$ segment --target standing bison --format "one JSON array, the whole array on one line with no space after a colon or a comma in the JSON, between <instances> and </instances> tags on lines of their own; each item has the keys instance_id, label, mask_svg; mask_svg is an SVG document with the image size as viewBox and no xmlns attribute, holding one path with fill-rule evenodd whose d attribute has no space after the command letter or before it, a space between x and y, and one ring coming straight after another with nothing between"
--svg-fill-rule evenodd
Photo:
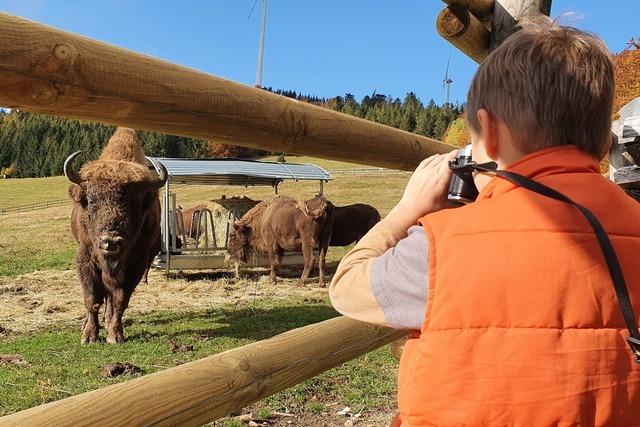
<instances>
[{"instance_id":1,"label":"standing bison","mask_svg":"<svg viewBox=\"0 0 640 427\"><path fill-rule=\"evenodd\" d=\"M324 287L324 267L327 249L330 241L334 214L334 206L322 196L306 201L299 201L290 197L282 196L277 196L260 203L247 212L242 218L235 222L228 243L228 249L231 255L238 261L246 262L252 253L268 254L271 270L270 279L273 284L277 282L277 271L281 256L286 251L302 251L304 259L304 268L298 283L299 287L305 283L313 266L314 258L314 248L319 247L319 284Z\"/></svg>"},{"instance_id":2,"label":"standing bison","mask_svg":"<svg viewBox=\"0 0 640 427\"><path fill-rule=\"evenodd\" d=\"M77 259L77 276L82 286L87 313L82 332L82 343L94 342L98 339L99 329L98 313L101 306L105 302L104 319L108 343L122 343L124 339L122 317L132 293L160 249L160 208L158 191L165 183L168 175L164 166L160 165L159 177L153 177L149 172L144 154L133 129L118 128L113 135L99 158L84 165L78 173L71 166L80 152L76 152L66 159L63 172L74 185L69 187L69 193L74 202L71 218L71 230L78 244Z\"/></svg>"},{"instance_id":3,"label":"standing bison","mask_svg":"<svg viewBox=\"0 0 640 427\"><path fill-rule=\"evenodd\" d=\"M354 204L341 207L335 207L335 216L331 238L330 246L346 246L361 239L381 218L379 212L372 206L365 204Z\"/></svg>"}]
</instances>

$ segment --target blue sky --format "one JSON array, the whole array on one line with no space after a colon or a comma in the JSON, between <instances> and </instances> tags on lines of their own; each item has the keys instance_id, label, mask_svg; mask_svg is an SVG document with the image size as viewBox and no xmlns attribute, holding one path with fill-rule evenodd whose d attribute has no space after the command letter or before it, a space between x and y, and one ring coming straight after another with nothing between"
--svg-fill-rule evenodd
<instances>
[{"instance_id":1,"label":"blue sky","mask_svg":"<svg viewBox=\"0 0 640 427\"><path fill-rule=\"evenodd\" d=\"M438 36L434 28L435 17L444 6L439 0L270 0L267 29L263 85L329 97L352 93L359 99L373 91L399 97L412 90L424 101L432 98L442 103L442 81L448 56L451 51L452 100L464 101L468 85L476 67L475 63L453 48ZM257 4L252 16L247 17L255 0L154 0L2 0L0 6L2 11L14 14L243 83L254 85L261 7L261 0ZM599 34L613 52L622 50L631 36L640 36L640 10L634 0L553 0L552 16L564 15L564 22Z\"/></svg>"}]
</instances>

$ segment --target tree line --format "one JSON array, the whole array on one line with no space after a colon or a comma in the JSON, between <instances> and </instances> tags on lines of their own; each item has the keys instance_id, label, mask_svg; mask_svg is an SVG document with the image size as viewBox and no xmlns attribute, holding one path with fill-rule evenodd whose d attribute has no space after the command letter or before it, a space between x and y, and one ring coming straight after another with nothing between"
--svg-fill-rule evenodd
<instances>
[{"instance_id":1,"label":"tree line","mask_svg":"<svg viewBox=\"0 0 640 427\"><path fill-rule=\"evenodd\" d=\"M0 177L42 177L60 175L64 161L71 152L82 150L86 160L96 158L114 130L113 126L60 118L14 110L8 113L0 109ZM456 104L437 105L432 99L425 106L414 93L409 93L402 99L375 93L365 96L359 103L352 94L327 99L285 90L267 89L272 92L401 129L437 139L441 139L450 123L461 115L462 107ZM205 158L215 157L255 157L269 153L262 151L183 137L140 131L139 136L147 155L157 157Z\"/></svg>"},{"instance_id":2,"label":"tree line","mask_svg":"<svg viewBox=\"0 0 640 427\"><path fill-rule=\"evenodd\" d=\"M116 127L69 119L63 119L45 115L14 110L9 113L0 112L0 176L21 177L41 177L61 175L64 161L73 152L81 150L85 159L96 159ZM207 144L203 141L151 132L139 132L140 141L148 155L162 157L186 157L201 158L206 156Z\"/></svg>"}]
</instances>

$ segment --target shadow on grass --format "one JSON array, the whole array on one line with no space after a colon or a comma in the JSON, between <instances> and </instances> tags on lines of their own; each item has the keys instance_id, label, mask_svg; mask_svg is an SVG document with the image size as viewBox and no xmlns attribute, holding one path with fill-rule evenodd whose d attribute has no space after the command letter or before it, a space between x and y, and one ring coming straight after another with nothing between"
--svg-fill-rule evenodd
<instances>
[{"instance_id":1,"label":"shadow on grass","mask_svg":"<svg viewBox=\"0 0 640 427\"><path fill-rule=\"evenodd\" d=\"M307 305L243 308L234 310L225 308L205 311L178 313L174 313L169 316L151 316L134 320L132 333L127 335L127 341L146 340L159 337L169 337L175 339L188 339L203 340L222 337L255 340L262 340L290 330L329 319L340 315L330 306L315 304Z\"/></svg>"}]
</instances>

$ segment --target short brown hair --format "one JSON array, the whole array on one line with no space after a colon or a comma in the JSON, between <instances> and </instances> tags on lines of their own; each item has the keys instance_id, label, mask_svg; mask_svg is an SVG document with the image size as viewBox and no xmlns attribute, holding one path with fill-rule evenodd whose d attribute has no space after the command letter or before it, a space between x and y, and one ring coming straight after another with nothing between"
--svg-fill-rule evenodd
<instances>
[{"instance_id":1,"label":"short brown hair","mask_svg":"<svg viewBox=\"0 0 640 427\"><path fill-rule=\"evenodd\" d=\"M514 136L518 149L526 154L548 147L573 144L583 151L602 159L609 145L614 94L614 65L611 55L605 45L597 36L569 27L562 27L547 21L526 25L510 37L486 58L475 74L468 93L466 110L468 123L472 130L478 131L477 111L482 108L505 121Z\"/></svg>"}]
</instances>

